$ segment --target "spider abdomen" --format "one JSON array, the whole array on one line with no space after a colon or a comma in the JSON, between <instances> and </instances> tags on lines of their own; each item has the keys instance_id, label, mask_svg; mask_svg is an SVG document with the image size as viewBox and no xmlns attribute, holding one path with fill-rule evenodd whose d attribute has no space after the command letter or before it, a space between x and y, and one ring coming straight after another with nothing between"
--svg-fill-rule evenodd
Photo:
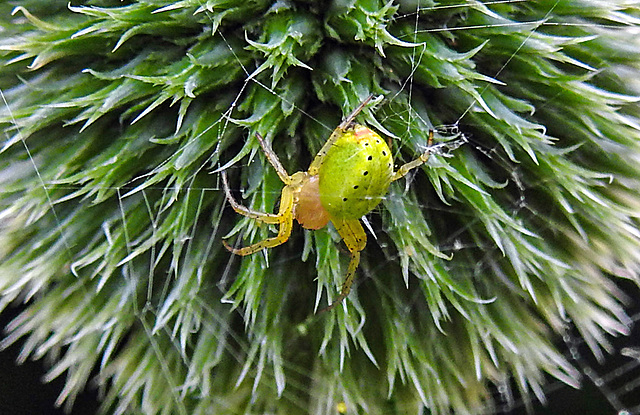
<instances>
[{"instance_id":1,"label":"spider abdomen","mask_svg":"<svg viewBox=\"0 0 640 415\"><path fill-rule=\"evenodd\" d=\"M324 207L333 217L345 219L358 219L376 207L387 193L393 174L393 163L389 147L379 135L367 127L357 124L344 132L341 136L328 151L319 169L319 185L320 199Z\"/></svg>"}]
</instances>

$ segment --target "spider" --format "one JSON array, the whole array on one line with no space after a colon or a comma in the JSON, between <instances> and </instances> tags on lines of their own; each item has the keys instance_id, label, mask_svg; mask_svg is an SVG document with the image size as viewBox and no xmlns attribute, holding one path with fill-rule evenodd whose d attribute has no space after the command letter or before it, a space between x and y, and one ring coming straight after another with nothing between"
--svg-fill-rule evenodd
<instances>
[{"instance_id":1,"label":"spider","mask_svg":"<svg viewBox=\"0 0 640 415\"><path fill-rule=\"evenodd\" d=\"M349 294L360 259L360 252L365 248L367 237L359 220L378 205L387 193L390 183L403 177L411 170L425 163L430 156L434 132L430 129L428 139L428 149L418 158L401 166L395 172L390 149L384 140L377 133L365 126L354 122L355 118L373 97L373 94L363 101L332 133L315 157L306 172L301 171L289 175L268 143L258 133L256 136L268 160L284 184L281 194L279 210L277 214L253 211L239 204L231 195L225 171L221 172L224 191L228 202L237 213L262 222L279 226L278 235L242 248L233 248L224 240L225 247L233 253L244 256L285 243L290 237L294 217L303 228L315 230L323 228L331 221L348 248L351 256L345 279L338 297L320 312L329 311L345 299Z\"/></svg>"}]
</instances>

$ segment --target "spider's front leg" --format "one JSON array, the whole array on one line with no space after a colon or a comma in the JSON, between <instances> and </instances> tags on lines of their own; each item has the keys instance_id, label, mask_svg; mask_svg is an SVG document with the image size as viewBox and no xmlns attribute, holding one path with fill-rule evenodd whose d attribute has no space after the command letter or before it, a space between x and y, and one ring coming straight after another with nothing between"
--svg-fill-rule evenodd
<instances>
[{"instance_id":1,"label":"spider's front leg","mask_svg":"<svg viewBox=\"0 0 640 415\"><path fill-rule=\"evenodd\" d=\"M236 202L231 193L228 184L226 172L222 171L221 173L224 191L227 199L231 206L237 213L268 224L279 224L279 231L277 236L263 240L247 247L239 248L232 247L223 239L223 243L227 249L235 254L244 256L249 255L263 249L277 246L287 241L291 233L293 218L294 195L291 186L287 185L284 187L281 194L280 207L278 214L274 214L254 211Z\"/></svg>"},{"instance_id":2,"label":"spider's front leg","mask_svg":"<svg viewBox=\"0 0 640 415\"><path fill-rule=\"evenodd\" d=\"M344 282L342 286L340 295L327 307L321 310L320 313L331 310L346 298L350 292L351 288L360 259L360 253L366 245L367 238L363 228L358 219L350 220L338 219L332 218L332 221L338 232L344 241L351 254L351 259L347 270L347 274Z\"/></svg>"},{"instance_id":3,"label":"spider's front leg","mask_svg":"<svg viewBox=\"0 0 640 415\"><path fill-rule=\"evenodd\" d=\"M433 130L429 130L428 143L427 142L428 147L426 151L418 158L403 165L395 172L392 177L392 181L398 180L403 177L411 170L423 164L427 161L431 154L434 132Z\"/></svg>"}]
</instances>

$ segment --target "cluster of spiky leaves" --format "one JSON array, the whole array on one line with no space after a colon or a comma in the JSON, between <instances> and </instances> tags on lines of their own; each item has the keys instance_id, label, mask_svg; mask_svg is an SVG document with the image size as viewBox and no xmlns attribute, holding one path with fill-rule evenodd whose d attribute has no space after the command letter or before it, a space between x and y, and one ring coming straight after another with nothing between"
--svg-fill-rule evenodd
<instances>
[{"instance_id":1,"label":"cluster of spiky leaves","mask_svg":"<svg viewBox=\"0 0 640 415\"><path fill-rule=\"evenodd\" d=\"M540 394L545 373L576 385L579 375L553 345L553 334L575 326L597 354L608 345L605 334L625 333L627 323L614 278L636 278L640 252L637 216L640 211L638 84L638 2L562 0L492 3L445 1L438 8L430 1L335 0L331 2L246 0L194 0L92 1L82 5L33 0L14 10L1 6L2 25L0 83L5 99L0 115L6 138L0 152L0 309L22 300L27 307L8 329L4 345L21 340L24 358L56 357L48 378L66 374L67 382L59 400L70 403L93 375L104 390L104 409L111 413L335 413L339 401L355 413L415 413L424 405L433 413L474 413L489 405L491 383ZM473 140L448 154L435 154L405 189L397 182L372 222L378 237L365 249L358 283L349 298L331 313L313 316L314 308L336 296L346 268L347 257L333 228L312 232L295 230L290 242L265 254L234 259L220 244L227 231L251 244L273 231L236 215L226 207L216 170L226 167L236 188L244 188L243 203L260 211L272 211L282 186L252 137L258 132L269 140L289 172L303 170L343 115L371 94L386 94L386 100L365 110L360 119L393 136L398 158L408 160L422 152L432 125L457 122Z\"/></svg>"}]
</instances>

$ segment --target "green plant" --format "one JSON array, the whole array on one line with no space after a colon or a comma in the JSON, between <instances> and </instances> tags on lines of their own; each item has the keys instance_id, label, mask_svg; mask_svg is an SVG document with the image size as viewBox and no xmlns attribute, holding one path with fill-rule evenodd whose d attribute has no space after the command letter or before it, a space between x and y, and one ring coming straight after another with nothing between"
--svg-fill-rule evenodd
<instances>
[{"instance_id":1,"label":"green plant","mask_svg":"<svg viewBox=\"0 0 640 415\"><path fill-rule=\"evenodd\" d=\"M56 361L47 377L68 376L59 401L70 403L94 373L104 392L105 413L334 413L343 401L350 413L415 413L424 405L433 413L475 413L490 404L490 383L540 395L545 373L576 386L579 374L554 346L552 335L574 325L597 355L607 348L607 335L627 332L627 321L615 278L637 279L639 249L638 84L637 4L622 0L599 3L575 0L444 3L414 1L336 0L325 6L312 1L196 0L95 1L71 5L32 0L13 10L3 3L0 81L4 102L0 115L6 139L0 154L0 309L20 300L27 308L8 329L4 345L22 341L24 358L50 355ZM361 122L392 138L397 160L412 160L424 151L430 127L457 122L472 141L450 152L433 155L405 192L395 183L379 214L371 217L380 245L368 245L353 293L334 311L314 317L314 306L337 295L348 257L340 252L336 230L294 231L292 242L268 254L233 259L221 244L222 235L239 234L247 244L266 238L270 229L240 218L227 208L217 172L225 168L234 184L245 189L243 203L258 211L273 211L281 185L253 138L257 132L270 142L288 171L303 170L339 121L371 93L387 97L362 113Z\"/></svg>"}]
</instances>

